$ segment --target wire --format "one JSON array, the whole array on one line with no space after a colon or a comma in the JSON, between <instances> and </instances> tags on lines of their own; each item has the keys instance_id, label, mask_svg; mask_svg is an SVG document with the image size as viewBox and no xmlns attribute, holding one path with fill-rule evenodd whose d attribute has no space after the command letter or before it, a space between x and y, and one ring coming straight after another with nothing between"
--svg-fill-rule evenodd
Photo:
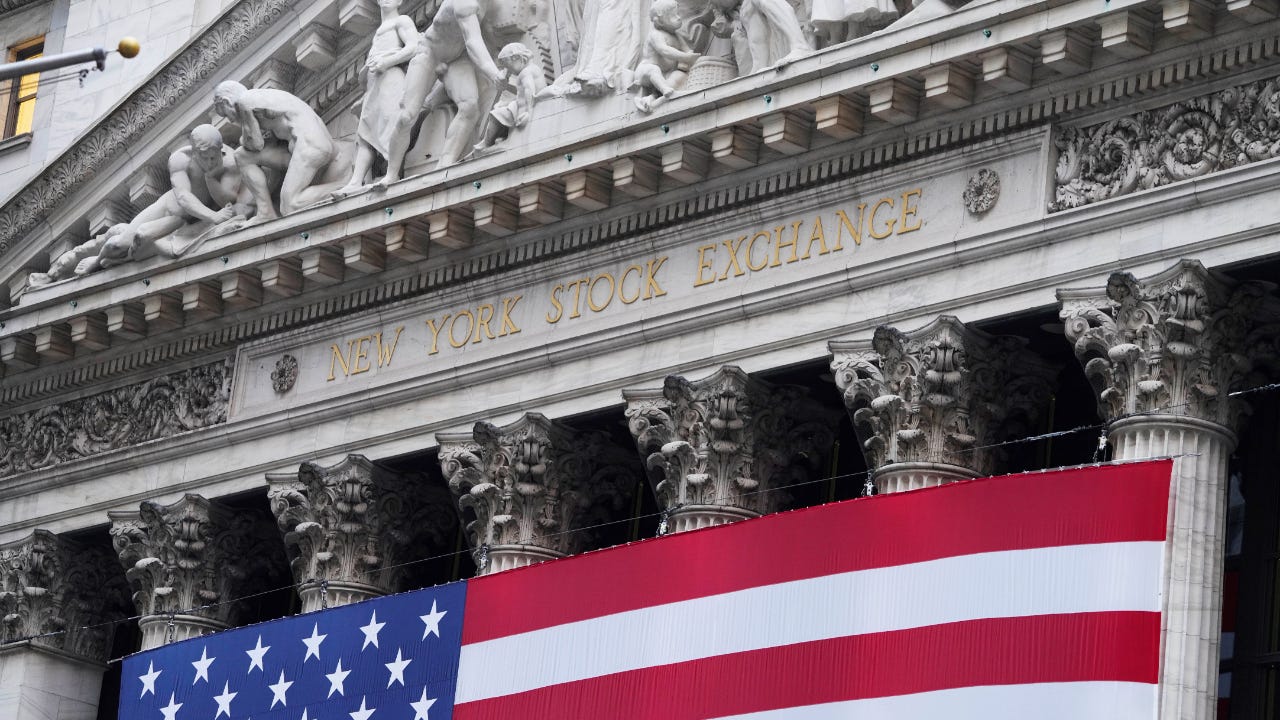
<instances>
[{"instance_id":1,"label":"wire","mask_svg":"<svg viewBox=\"0 0 1280 720\"><path fill-rule=\"evenodd\" d=\"M149 615L138 614L99 623L68 628L14 639L11 643L54 637L69 633L111 628L123 623L139 621L146 617L170 618L170 624L175 614L194 614L228 604L245 601L288 590L298 591L307 585L317 583L317 578L308 578L298 582L181 610L175 610ZM963 453L1051 439L1099 429L1105 429L1116 421L1136 417L1168 414L1169 410L1187 406L1191 403L1178 403L1120 416L1112 421L1074 427L1070 429L1038 434L965 449ZM587 533L608 527L653 518L667 520L679 506L658 511L537 536L531 539L550 539L576 533ZM854 473L839 474L741 493L739 497L747 497L817 484L850 479L870 479L875 470L867 470ZM429 562L472 554L472 550L462 549L382 567L375 571L364 571L367 575ZM1153 460L1195 457L1200 453L1189 453L1133 458L1103 462L1097 460L1100 451L1095 451L1093 462L1078 467L1124 464ZM1228 393L1227 397L1234 398L1256 393L1280 390L1280 383L1273 383ZM125 656L109 660L108 665L120 662ZM479 547L475 552L486 552L488 544ZM1100 450L1106 447L1100 444Z\"/></svg>"}]
</instances>

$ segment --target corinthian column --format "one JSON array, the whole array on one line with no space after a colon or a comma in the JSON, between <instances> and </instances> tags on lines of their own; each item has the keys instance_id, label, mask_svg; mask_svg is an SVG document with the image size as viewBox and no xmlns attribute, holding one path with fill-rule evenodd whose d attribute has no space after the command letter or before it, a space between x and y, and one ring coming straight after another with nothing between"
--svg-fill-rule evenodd
<instances>
[{"instance_id":1,"label":"corinthian column","mask_svg":"<svg viewBox=\"0 0 1280 720\"><path fill-rule=\"evenodd\" d=\"M811 478L830 448L837 418L797 387L779 387L751 377L735 366L725 366L709 377L693 382L678 376L667 377L661 390L625 390L627 422L654 483L659 503L667 513L671 531L678 532L723 524L772 512L784 507L789 497L782 487Z\"/></svg>"},{"instance_id":2,"label":"corinthian column","mask_svg":"<svg viewBox=\"0 0 1280 720\"><path fill-rule=\"evenodd\" d=\"M330 468L308 462L295 474L268 474L270 505L283 535L304 612L352 603L405 589L401 586L409 549L443 545L455 536L457 521L448 492L428 485L423 479L394 473L360 455L350 455Z\"/></svg>"},{"instance_id":3,"label":"corinthian column","mask_svg":"<svg viewBox=\"0 0 1280 720\"><path fill-rule=\"evenodd\" d=\"M40 529L26 538L0 547L0 639L0 697L4 697L5 717L21 720L54 720L95 717L114 626L102 624L127 617L127 585L109 550L87 547Z\"/></svg>"},{"instance_id":4,"label":"corinthian column","mask_svg":"<svg viewBox=\"0 0 1280 720\"><path fill-rule=\"evenodd\" d=\"M235 599L247 592L250 582L272 582L274 554L263 549L278 547L278 539L271 537L255 515L238 512L197 495L187 495L169 506L145 501L138 512L110 512L112 539L133 591L134 604L142 616L139 622L144 650L226 629L236 624L238 608Z\"/></svg>"},{"instance_id":5,"label":"corinthian column","mask_svg":"<svg viewBox=\"0 0 1280 720\"><path fill-rule=\"evenodd\" d=\"M1259 330L1280 318L1280 308L1264 283L1238 283L1193 261L1185 260L1167 271L1141 281L1124 272L1112 275L1105 289L1058 291L1066 334L1098 396L1099 412L1107 422L1115 460L1173 456L1173 524L1166 554L1160 700L1160 718L1209 720L1215 716L1219 653L1227 460L1236 443L1235 429L1247 407L1229 394L1252 370L1251 348L1260 348Z\"/></svg>"},{"instance_id":6,"label":"corinthian column","mask_svg":"<svg viewBox=\"0 0 1280 720\"><path fill-rule=\"evenodd\" d=\"M580 531L608 518L610 512L619 509L635 480L634 460L599 432L581 432L531 412L514 423L500 428L485 422L477 423L472 433L438 435L442 471L467 521L466 529L479 574L498 572L580 552L589 547L590 534Z\"/></svg>"},{"instance_id":7,"label":"corinthian column","mask_svg":"<svg viewBox=\"0 0 1280 720\"><path fill-rule=\"evenodd\" d=\"M879 327L869 341L838 341L830 343L833 373L861 444L877 492L898 492L996 473L1001 453L991 445L1029 432L1048 403L1052 370L1025 347L1024 339L1009 336L997 337L966 326L953 316L941 316L928 325L907 334L891 327Z\"/></svg>"}]
</instances>

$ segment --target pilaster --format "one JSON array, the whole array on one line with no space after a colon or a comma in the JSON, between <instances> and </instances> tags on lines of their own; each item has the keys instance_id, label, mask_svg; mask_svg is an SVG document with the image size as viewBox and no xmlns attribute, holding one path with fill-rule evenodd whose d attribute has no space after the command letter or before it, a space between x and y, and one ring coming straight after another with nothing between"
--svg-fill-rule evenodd
<instances>
[{"instance_id":1,"label":"pilaster","mask_svg":"<svg viewBox=\"0 0 1280 720\"><path fill-rule=\"evenodd\" d=\"M222 630L235 626L239 608L235 601L254 582L268 582L274 568L271 555L263 548L274 548L277 541L265 532L256 515L239 512L200 496L189 494L169 505L145 501L138 512L109 512L113 542L132 589L135 607L142 616L139 623L143 636L141 649L149 649Z\"/></svg>"},{"instance_id":2,"label":"pilaster","mask_svg":"<svg viewBox=\"0 0 1280 720\"><path fill-rule=\"evenodd\" d=\"M784 507L788 498L783 487L810 478L829 451L837 418L798 387L778 386L751 377L735 366L725 366L709 377L694 382L679 376L667 376L662 390L626 390L628 425L653 480L659 504L667 513L670 530L677 532L718 525L773 512Z\"/></svg>"},{"instance_id":3,"label":"pilaster","mask_svg":"<svg viewBox=\"0 0 1280 720\"><path fill-rule=\"evenodd\" d=\"M405 589L402 580L409 551L427 545L443 546L456 532L457 519L447 492L434 493L422 478L397 474L357 454L327 468L308 461L294 474L268 474L270 506L281 530L304 612L344 605Z\"/></svg>"},{"instance_id":4,"label":"pilaster","mask_svg":"<svg viewBox=\"0 0 1280 720\"><path fill-rule=\"evenodd\" d=\"M1001 456L994 444L1030 431L1045 408L1050 394L1051 368L1025 347L1026 340L1009 336L997 337L967 326L953 316L941 316L928 325L908 333L889 327L878 327L870 341L831 342L833 375L856 430L877 492L896 492L939 485L950 481L994 474L999 468Z\"/></svg>"},{"instance_id":5,"label":"pilaster","mask_svg":"<svg viewBox=\"0 0 1280 720\"><path fill-rule=\"evenodd\" d=\"M480 574L487 574L577 553L589 548L589 533L580 531L608 518L612 511L619 509L635 481L634 459L610 442L606 433L577 430L536 413L528 413L515 422L501 428L485 422L476 423L471 434L439 434L441 468L467 522L466 530Z\"/></svg>"},{"instance_id":6,"label":"pilaster","mask_svg":"<svg viewBox=\"0 0 1280 720\"><path fill-rule=\"evenodd\" d=\"M1160 274L1140 281L1129 273L1112 274L1105 289L1058 291L1066 335L1096 392L1101 416L1109 422L1108 434L1115 460L1168 456L1174 457L1172 525L1166 552L1160 695L1160 718L1206 720L1215 717L1220 639L1227 460L1237 441L1234 432L1248 409L1244 401L1230 393L1245 383L1255 363L1263 359L1280 319L1280 306L1267 283L1234 281L1193 261L1185 260Z\"/></svg>"}]
</instances>

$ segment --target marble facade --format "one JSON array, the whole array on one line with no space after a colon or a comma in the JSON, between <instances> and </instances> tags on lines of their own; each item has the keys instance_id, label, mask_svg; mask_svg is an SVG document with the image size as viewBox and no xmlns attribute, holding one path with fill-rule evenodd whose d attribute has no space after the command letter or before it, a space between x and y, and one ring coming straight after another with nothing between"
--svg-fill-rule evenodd
<instances>
[{"instance_id":1,"label":"marble facade","mask_svg":"<svg viewBox=\"0 0 1280 720\"><path fill-rule=\"evenodd\" d=\"M1176 458L1161 681L1161 718L1207 720L1217 712L1229 455L1274 458L1275 449L1241 442L1250 406L1276 400L1261 388L1280 381L1280 295L1276 294L1280 101L1280 33L1270 5L1136 0L790 3L785 0L236 1L0 207L0 368L0 605L6 609L0 676L65 678L0 686L34 717L93 717L107 659L279 613L312 611L469 574L498 572L636 537L697 529L815 502L1093 459ZM1027 455L1022 438L1067 434L1069 410L1106 439L1102 453ZM242 602L275 587L289 588L274 606ZM118 637L87 637L76 629L114 622Z\"/></svg>"}]
</instances>

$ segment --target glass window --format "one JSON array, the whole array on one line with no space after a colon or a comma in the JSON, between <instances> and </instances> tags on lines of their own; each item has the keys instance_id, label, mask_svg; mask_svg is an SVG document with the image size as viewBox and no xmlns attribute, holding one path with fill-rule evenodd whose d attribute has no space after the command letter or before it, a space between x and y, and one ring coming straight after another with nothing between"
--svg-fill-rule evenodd
<instances>
[{"instance_id":1,"label":"glass window","mask_svg":"<svg viewBox=\"0 0 1280 720\"><path fill-rule=\"evenodd\" d=\"M4 104L3 132L0 136L5 138L31 132L33 128L35 108L39 83L39 73L32 73L8 82L3 94L9 96ZM10 48L9 55L9 62L19 62L41 57L43 53L43 38L36 38Z\"/></svg>"}]
</instances>

